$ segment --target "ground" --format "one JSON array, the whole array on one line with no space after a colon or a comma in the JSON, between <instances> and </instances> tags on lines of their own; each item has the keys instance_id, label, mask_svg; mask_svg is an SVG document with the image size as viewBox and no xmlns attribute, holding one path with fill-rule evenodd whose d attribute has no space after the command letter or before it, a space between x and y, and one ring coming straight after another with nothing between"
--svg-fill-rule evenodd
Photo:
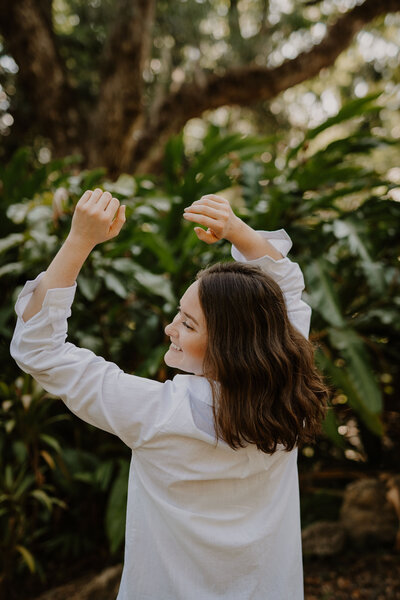
<instances>
[{"instance_id":1,"label":"ground","mask_svg":"<svg viewBox=\"0 0 400 600\"><path fill-rule=\"evenodd\" d=\"M308 558L304 560L305 600L400 600L400 554L395 554L387 550L364 553L347 552L339 556L322 559L314 559ZM43 594L35 600L115 600L121 573L121 564L104 570L100 573L91 572Z\"/></svg>"},{"instance_id":2,"label":"ground","mask_svg":"<svg viewBox=\"0 0 400 600\"><path fill-rule=\"evenodd\" d=\"M387 551L383 552L376 551L371 553L353 554L346 554L339 557L333 557L322 559L305 559L304 564L305 592L305 600L400 600L400 554L395 554Z\"/></svg>"}]
</instances>

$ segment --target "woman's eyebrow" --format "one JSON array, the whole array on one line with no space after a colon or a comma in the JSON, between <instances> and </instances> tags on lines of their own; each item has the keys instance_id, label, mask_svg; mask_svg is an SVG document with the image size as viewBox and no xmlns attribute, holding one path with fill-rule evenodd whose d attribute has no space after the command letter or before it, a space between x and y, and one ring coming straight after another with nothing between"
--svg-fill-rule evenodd
<instances>
[{"instance_id":1,"label":"woman's eyebrow","mask_svg":"<svg viewBox=\"0 0 400 600\"><path fill-rule=\"evenodd\" d=\"M179 306L179 310L188 318L194 322L198 327L199 325L199 324L194 317L189 314L186 312L182 310L181 306Z\"/></svg>"}]
</instances>

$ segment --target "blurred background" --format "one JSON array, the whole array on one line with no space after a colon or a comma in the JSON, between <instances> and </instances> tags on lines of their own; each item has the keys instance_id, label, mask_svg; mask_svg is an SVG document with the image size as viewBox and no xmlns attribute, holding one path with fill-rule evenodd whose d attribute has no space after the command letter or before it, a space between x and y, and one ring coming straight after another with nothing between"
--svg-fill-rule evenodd
<instances>
[{"instance_id":1,"label":"blurred background","mask_svg":"<svg viewBox=\"0 0 400 600\"><path fill-rule=\"evenodd\" d=\"M8 599L75 600L115 598L123 552L129 450L120 441L81 422L19 370L8 354L15 320L13 306L23 283L45 269L67 235L74 207L83 191L98 185L126 203L128 220L119 238L95 248L81 273L69 331L70 340L116 362L125 371L163 380L174 375L163 364L166 341L162 330L174 314L177 301L202 266L230 256L228 244L202 246L182 216L183 208L206 193L219 193L229 199L239 216L258 229L286 228L294 242L291 256L304 269L307 302L313 307L311 338L316 348L316 359L331 387L330 406L320 439L299 451L306 600L400 599L400 272L400 2L396 0L173 0L2 0L0 7L0 283L2 291L0 302L0 596Z\"/></svg>"}]
</instances>

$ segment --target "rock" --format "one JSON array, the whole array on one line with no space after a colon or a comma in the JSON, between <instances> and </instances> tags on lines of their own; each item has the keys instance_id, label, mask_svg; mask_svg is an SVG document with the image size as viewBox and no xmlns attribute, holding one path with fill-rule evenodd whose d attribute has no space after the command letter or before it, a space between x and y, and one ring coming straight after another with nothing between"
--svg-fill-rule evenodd
<instances>
[{"instance_id":1,"label":"rock","mask_svg":"<svg viewBox=\"0 0 400 600\"><path fill-rule=\"evenodd\" d=\"M340 523L328 521L318 521L306 527L302 533L302 538L303 552L305 555L324 556L331 556L340 553L344 548L346 540L346 536L344 528Z\"/></svg>"},{"instance_id":2,"label":"rock","mask_svg":"<svg viewBox=\"0 0 400 600\"><path fill-rule=\"evenodd\" d=\"M394 544L398 527L398 519L394 508L387 498L387 487L384 481L370 478L360 480L352 483L346 487L340 517L340 521L350 539L358 546L386 544Z\"/></svg>"}]
</instances>

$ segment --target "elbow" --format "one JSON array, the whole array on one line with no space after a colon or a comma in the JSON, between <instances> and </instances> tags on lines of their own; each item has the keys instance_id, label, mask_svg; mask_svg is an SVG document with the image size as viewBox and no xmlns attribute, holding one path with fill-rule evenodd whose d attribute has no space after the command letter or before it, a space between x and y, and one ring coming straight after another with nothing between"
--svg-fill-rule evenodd
<instances>
[{"instance_id":1,"label":"elbow","mask_svg":"<svg viewBox=\"0 0 400 600\"><path fill-rule=\"evenodd\" d=\"M29 348L29 345L20 340L15 339L15 335L10 344L10 354L21 370L33 376L44 371L48 370L52 360L53 352L46 347L41 348L37 346Z\"/></svg>"}]
</instances>

